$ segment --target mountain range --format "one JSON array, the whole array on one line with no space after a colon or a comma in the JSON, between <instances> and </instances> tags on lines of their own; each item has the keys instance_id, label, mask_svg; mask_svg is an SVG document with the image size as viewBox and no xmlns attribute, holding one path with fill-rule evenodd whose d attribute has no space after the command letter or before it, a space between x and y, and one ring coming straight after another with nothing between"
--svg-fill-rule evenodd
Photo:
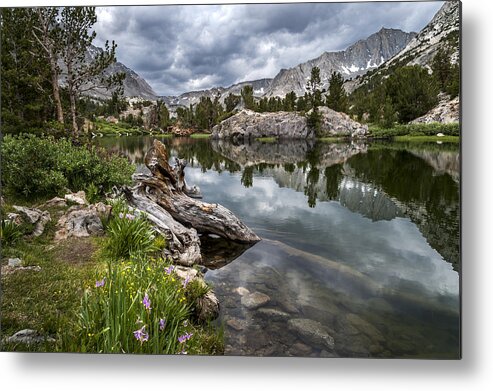
<instances>
[{"instance_id":1,"label":"mountain range","mask_svg":"<svg viewBox=\"0 0 493 391\"><path fill-rule=\"evenodd\" d=\"M434 56L440 48L451 48L451 63L459 61L458 41L459 37L459 13L460 1L448 1L440 9L431 21L418 33L389 28L384 28L364 39L358 41L342 51L325 52L316 58L287 69L281 69L273 79L268 78L238 83L227 87L216 87L206 90L192 91L176 96L158 96L147 82L135 72L120 62L113 64L107 72L124 72L126 76L124 83L124 95L128 97L135 96L150 100L163 99L171 111L181 106L187 106L197 104L202 96L207 96L213 99L218 95L221 102L231 93L239 95L244 85L252 85L256 97L268 97L277 96L284 97L286 93L293 91L299 96L306 92L306 83L314 66L319 67L322 85L322 89L327 89L330 75L333 71L340 72L346 81L344 86L349 92L369 81L372 75L390 73L395 66L412 65L416 64L429 67ZM110 97L111 92L100 90L93 95L100 97ZM88 52L88 60L94 57L99 49L93 46Z\"/></svg>"},{"instance_id":2,"label":"mountain range","mask_svg":"<svg viewBox=\"0 0 493 391\"><path fill-rule=\"evenodd\" d=\"M444 4L429 23L400 51L394 56L382 64L376 69L352 80L348 80L345 85L346 90L350 92L366 83L376 75L383 77L393 72L394 68L409 65L419 65L431 69L431 63L436 54L440 50L444 50L448 52L451 63L454 64L459 61L460 15L460 1L447 1Z\"/></svg>"}]
</instances>

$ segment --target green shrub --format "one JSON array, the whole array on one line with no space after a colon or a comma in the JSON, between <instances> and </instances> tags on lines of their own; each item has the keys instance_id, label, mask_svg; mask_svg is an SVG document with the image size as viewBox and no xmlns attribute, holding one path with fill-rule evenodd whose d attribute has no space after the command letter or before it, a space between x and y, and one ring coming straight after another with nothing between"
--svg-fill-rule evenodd
<instances>
[{"instance_id":1,"label":"green shrub","mask_svg":"<svg viewBox=\"0 0 493 391\"><path fill-rule=\"evenodd\" d=\"M92 204L93 203L97 202L100 198L99 190L96 185L93 184L95 183L90 183L86 188L85 190L86 196L87 201Z\"/></svg>"},{"instance_id":2,"label":"green shrub","mask_svg":"<svg viewBox=\"0 0 493 391\"><path fill-rule=\"evenodd\" d=\"M107 224L106 229L108 236L105 246L105 250L111 259L128 259L130 256L139 254L146 255L158 250L155 244L155 232L152 226L145 216L141 214L136 215L131 213L127 208L121 208L113 206L112 217Z\"/></svg>"},{"instance_id":3,"label":"green shrub","mask_svg":"<svg viewBox=\"0 0 493 391\"><path fill-rule=\"evenodd\" d=\"M85 291L78 317L77 331L74 336L65 335L63 348L67 351L114 353L177 354L183 353L200 354L215 354L221 349L221 343L214 334L194 325L190 319L191 305L186 296L186 288L181 280L171 271L165 272L166 261L160 259L138 258L131 262L108 263L108 272L95 282L95 286Z\"/></svg>"},{"instance_id":4,"label":"green shrub","mask_svg":"<svg viewBox=\"0 0 493 391\"><path fill-rule=\"evenodd\" d=\"M100 192L107 192L114 186L119 186L131 183L131 176L134 171L134 166L124 157L109 154L105 151L92 146L74 146L69 140L63 139L56 140L51 137L42 138L31 135L22 135L18 136L5 136L1 146L2 164L2 184L7 192L27 198L40 198L60 194L68 188L73 191L85 190L91 182Z\"/></svg>"}]
</instances>

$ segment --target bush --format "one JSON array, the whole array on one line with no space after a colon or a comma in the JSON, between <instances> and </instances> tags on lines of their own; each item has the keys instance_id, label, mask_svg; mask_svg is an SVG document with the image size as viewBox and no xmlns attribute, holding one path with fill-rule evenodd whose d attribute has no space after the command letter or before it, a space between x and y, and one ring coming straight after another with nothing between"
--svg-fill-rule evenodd
<instances>
[{"instance_id":1,"label":"bush","mask_svg":"<svg viewBox=\"0 0 493 391\"><path fill-rule=\"evenodd\" d=\"M42 138L31 135L21 135L19 136L5 136L1 147L2 163L3 161L2 184L9 193L27 198L40 198L60 194L68 188L73 191L85 190L91 182L100 192L107 192L114 186L119 186L130 183L134 167L126 158L109 154L105 150L86 146L74 146L69 140L63 139L56 140L51 137Z\"/></svg>"},{"instance_id":2,"label":"bush","mask_svg":"<svg viewBox=\"0 0 493 391\"><path fill-rule=\"evenodd\" d=\"M140 214L136 215L131 213L127 207L120 204L114 204L112 212L113 216L106 225L106 229L108 236L105 247L106 252L111 259L126 259L131 256L140 254L143 255L149 254L160 249L156 245L155 233L153 227L144 215Z\"/></svg>"},{"instance_id":3,"label":"bush","mask_svg":"<svg viewBox=\"0 0 493 391\"><path fill-rule=\"evenodd\" d=\"M215 354L222 346L216 337L215 343L210 343L215 337L206 333L203 329L194 326L190 318L191 304L187 299L185 284L169 269L165 272L166 262L161 259L138 258L131 262L108 263L108 272L95 282L95 287L85 291L78 319L78 329L75 336L65 335L66 351L114 353L179 354L189 353L196 354Z\"/></svg>"}]
</instances>

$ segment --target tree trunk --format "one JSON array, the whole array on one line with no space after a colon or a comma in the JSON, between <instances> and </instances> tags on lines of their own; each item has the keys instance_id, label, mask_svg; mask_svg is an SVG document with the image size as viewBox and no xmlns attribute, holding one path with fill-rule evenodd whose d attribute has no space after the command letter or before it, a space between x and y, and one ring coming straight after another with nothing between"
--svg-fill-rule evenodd
<instances>
[{"instance_id":1,"label":"tree trunk","mask_svg":"<svg viewBox=\"0 0 493 391\"><path fill-rule=\"evenodd\" d=\"M197 254L197 247L200 242L198 234L214 234L231 241L251 245L259 241L259 237L230 211L221 205L206 203L190 197L186 191L193 191L195 196L198 191L197 189L187 189L184 170L185 165L184 161L177 159L177 164L174 168L169 165L167 152L165 147L159 140L154 140L153 145L145 156L145 163L152 175L144 174L135 174L134 179L137 185L131 189L124 188L124 192L130 205L148 214L149 218L168 239L170 246L171 255L182 264L189 264L198 263L202 258L201 253Z\"/></svg>"},{"instance_id":2,"label":"tree trunk","mask_svg":"<svg viewBox=\"0 0 493 391\"><path fill-rule=\"evenodd\" d=\"M50 63L52 79L52 84L53 96L55 104L57 119L58 122L62 124L64 123L64 119L62 106L58 82L58 72L56 68L56 64L53 58L51 58Z\"/></svg>"},{"instance_id":3,"label":"tree trunk","mask_svg":"<svg viewBox=\"0 0 493 391\"><path fill-rule=\"evenodd\" d=\"M69 93L70 99L70 107L72 123L72 128L74 137L77 138L78 136L78 128L76 118L76 99L74 91L70 91Z\"/></svg>"}]
</instances>

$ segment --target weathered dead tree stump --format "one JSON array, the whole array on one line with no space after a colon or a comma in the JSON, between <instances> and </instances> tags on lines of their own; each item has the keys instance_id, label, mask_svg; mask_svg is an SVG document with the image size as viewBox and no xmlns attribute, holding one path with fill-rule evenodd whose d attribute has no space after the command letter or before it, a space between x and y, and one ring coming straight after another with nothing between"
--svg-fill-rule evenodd
<instances>
[{"instance_id":1,"label":"weathered dead tree stump","mask_svg":"<svg viewBox=\"0 0 493 391\"><path fill-rule=\"evenodd\" d=\"M199 192L196 187L188 188L185 179L185 161L176 158L176 166L172 167L168 162L168 154L164 145L159 140L154 140L153 145L145 155L145 163L152 174L135 174L133 178L135 182L134 188L125 188L124 193L130 205L146 213L149 219L160 233L168 239L167 255L171 256L175 263L186 265L198 264L202 263L199 234L214 234L231 241L246 244L253 244L259 241L259 237L229 210L221 205L208 203L198 200Z\"/></svg>"}]
</instances>

